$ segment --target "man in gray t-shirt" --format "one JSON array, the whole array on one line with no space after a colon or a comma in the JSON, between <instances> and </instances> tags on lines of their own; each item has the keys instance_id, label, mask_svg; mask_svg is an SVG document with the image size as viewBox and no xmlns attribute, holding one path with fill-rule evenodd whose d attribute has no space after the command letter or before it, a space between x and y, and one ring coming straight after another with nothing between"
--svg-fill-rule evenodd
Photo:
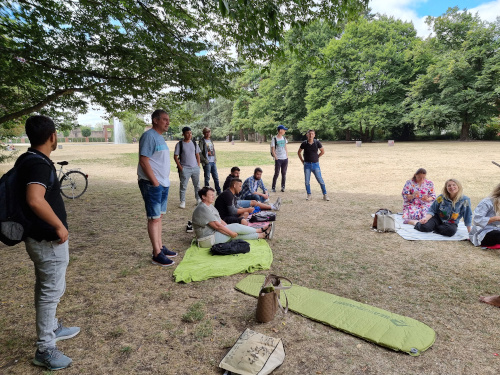
<instances>
[{"instance_id":1,"label":"man in gray t-shirt","mask_svg":"<svg viewBox=\"0 0 500 375\"><path fill-rule=\"evenodd\" d=\"M200 150L198 145L192 141L192 133L190 127L185 127L182 129L183 135L183 139L177 143L174 153L174 158L179 172L180 184L180 208L185 208L185 197L188 183L190 178L191 178L194 188L195 198L198 204L200 201L198 194L199 189L200 161L200 155L199 157Z\"/></svg>"}]
</instances>

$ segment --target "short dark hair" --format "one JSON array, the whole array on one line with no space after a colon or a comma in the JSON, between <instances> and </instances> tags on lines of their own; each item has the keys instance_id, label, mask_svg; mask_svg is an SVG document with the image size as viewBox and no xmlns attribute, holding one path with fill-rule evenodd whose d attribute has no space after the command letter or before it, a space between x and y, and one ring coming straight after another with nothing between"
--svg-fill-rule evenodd
<instances>
[{"instance_id":1,"label":"short dark hair","mask_svg":"<svg viewBox=\"0 0 500 375\"><path fill-rule=\"evenodd\" d=\"M35 115L30 117L26 120L25 129L27 135L29 139L32 146L38 146L42 145L47 142L51 135L55 133L56 131L55 125L52 119L46 116L39 115Z\"/></svg>"},{"instance_id":2,"label":"short dark hair","mask_svg":"<svg viewBox=\"0 0 500 375\"><path fill-rule=\"evenodd\" d=\"M260 167L256 167L258 168L255 168L254 172L254 176L257 172L263 173L263 171Z\"/></svg>"},{"instance_id":3,"label":"short dark hair","mask_svg":"<svg viewBox=\"0 0 500 375\"><path fill-rule=\"evenodd\" d=\"M157 109L152 113L151 118L153 123L154 118L155 119L159 119L161 115L165 114L169 115L167 114L169 113L162 109Z\"/></svg>"},{"instance_id":4,"label":"short dark hair","mask_svg":"<svg viewBox=\"0 0 500 375\"><path fill-rule=\"evenodd\" d=\"M315 130L313 129L309 129L306 133L314 132L315 134Z\"/></svg>"},{"instance_id":5,"label":"short dark hair","mask_svg":"<svg viewBox=\"0 0 500 375\"><path fill-rule=\"evenodd\" d=\"M182 132L183 134L188 131L191 131L191 128L187 126L182 128Z\"/></svg>"},{"instance_id":6,"label":"short dark hair","mask_svg":"<svg viewBox=\"0 0 500 375\"><path fill-rule=\"evenodd\" d=\"M230 182L230 187L233 187L237 182L242 183L242 180L238 178L233 178Z\"/></svg>"},{"instance_id":7,"label":"short dark hair","mask_svg":"<svg viewBox=\"0 0 500 375\"><path fill-rule=\"evenodd\" d=\"M197 192L201 200L203 195L205 197L208 191L212 191L215 192L215 189L209 186L206 186L202 188Z\"/></svg>"},{"instance_id":8,"label":"short dark hair","mask_svg":"<svg viewBox=\"0 0 500 375\"><path fill-rule=\"evenodd\" d=\"M231 168L231 174L236 171L240 171L240 168L236 166L235 166Z\"/></svg>"}]
</instances>

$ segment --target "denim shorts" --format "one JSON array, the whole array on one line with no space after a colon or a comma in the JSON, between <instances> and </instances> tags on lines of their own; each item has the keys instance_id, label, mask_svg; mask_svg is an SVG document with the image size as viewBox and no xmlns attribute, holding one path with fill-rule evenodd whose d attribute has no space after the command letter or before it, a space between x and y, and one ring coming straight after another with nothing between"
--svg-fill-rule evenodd
<instances>
[{"instance_id":1,"label":"denim shorts","mask_svg":"<svg viewBox=\"0 0 500 375\"><path fill-rule=\"evenodd\" d=\"M158 187L154 187L150 181L142 179L141 178L138 182L145 204L147 219L157 219L167 212L167 203L168 197L169 187L164 187L160 184Z\"/></svg>"}]
</instances>

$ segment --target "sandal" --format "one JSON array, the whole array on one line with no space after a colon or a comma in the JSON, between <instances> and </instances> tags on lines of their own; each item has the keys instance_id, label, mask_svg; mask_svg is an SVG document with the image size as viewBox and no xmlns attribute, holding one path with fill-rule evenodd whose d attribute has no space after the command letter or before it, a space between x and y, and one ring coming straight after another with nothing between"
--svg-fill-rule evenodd
<instances>
[{"instance_id":1,"label":"sandal","mask_svg":"<svg viewBox=\"0 0 500 375\"><path fill-rule=\"evenodd\" d=\"M265 233L265 238L271 240L273 238L274 232L274 222L271 222L268 227L263 233Z\"/></svg>"}]
</instances>

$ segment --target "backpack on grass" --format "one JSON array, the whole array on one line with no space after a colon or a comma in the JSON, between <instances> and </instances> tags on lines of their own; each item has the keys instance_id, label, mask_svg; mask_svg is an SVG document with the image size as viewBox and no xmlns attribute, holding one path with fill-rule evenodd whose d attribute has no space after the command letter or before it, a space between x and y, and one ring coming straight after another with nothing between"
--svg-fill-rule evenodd
<instances>
[{"instance_id":1,"label":"backpack on grass","mask_svg":"<svg viewBox=\"0 0 500 375\"><path fill-rule=\"evenodd\" d=\"M248 253L250 250L250 244L245 241L240 239L236 239L225 243L214 244L211 248L212 255L233 255L243 253Z\"/></svg>"},{"instance_id":2,"label":"backpack on grass","mask_svg":"<svg viewBox=\"0 0 500 375\"><path fill-rule=\"evenodd\" d=\"M50 165L44 158L34 153L21 155L14 167L2 176L0 180L0 241L9 246L13 246L19 243L25 239L27 233L32 225L30 221L25 215L22 209L22 204L25 200L23 193L24 190L19 188L18 182L19 178L19 168L27 161L36 158L42 159ZM51 174L50 185L53 183L54 174Z\"/></svg>"},{"instance_id":3,"label":"backpack on grass","mask_svg":"<svg viewBox=\"0 0 500 375\"><path fill-rule=\"evenodd\" d=\"M267 211L262 211L252 214L252 215L249 220L251 223L260 222L276 221L276 214L275 212Z\"/></svg>"}]
</instances>

